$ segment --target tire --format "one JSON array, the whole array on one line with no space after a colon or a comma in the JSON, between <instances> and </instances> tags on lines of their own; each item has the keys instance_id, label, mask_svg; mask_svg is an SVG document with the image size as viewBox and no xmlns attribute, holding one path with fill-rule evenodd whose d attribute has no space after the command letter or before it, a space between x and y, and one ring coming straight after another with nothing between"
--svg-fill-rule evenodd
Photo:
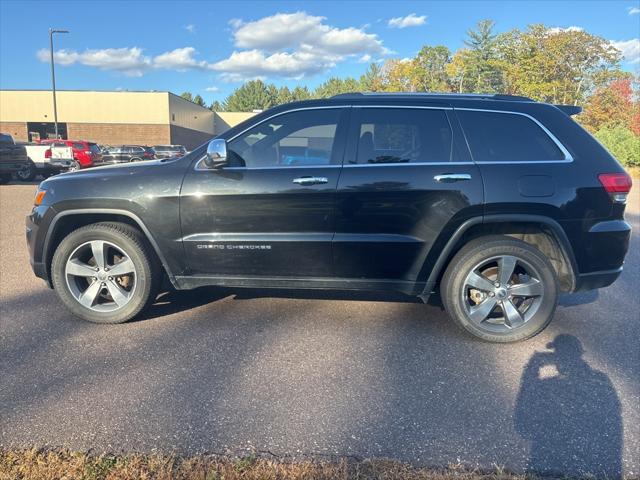
<instances>
[{"instance_id":1,"label":"tire","mask_svg":"<svg viewBox=\"0 0 640 480\"><path fill-rule=\"evenodd\" d=\"M130 162L137 162L141 161L141 159L137 157L134 157L130 159Z\"/></svg>"},{"instance_id":2,"label":"tire","mask_svg":"<svg viewBox=\"0 0 640 480\"><path fill-rule=\"evenodd\" d=\"M77 171L81 169L81 167L80 163L76 160L74 160L71 164L71 165L67 170L67 172L72 172Z\"/></svg>"},{"instance_id":3,"label":"tire","mask_svg":"<svg viewBox=\"0 0 640 480\"><path fill-rule=\"evenodd\" d=\"M155 300L162 277L161 267L154 253L141 233L127 224L115 223L98 223L79 228L65 237L57 248L53 257L51 269L53 286L62 302L75 316L93 323L113 324L126 322L134 317ZM99 256L103 259L101 264L96 260Z\"/></svg>"},{"instance_id":4,"label":"tire","mask_svg":"<svg viewBox=\"0 0 640 480\"><path fill-rule=\"evenodd\" d=\"M15 174L15 176L18 181L27 182L31 181L35 178L37 169L34 163L29 160L26 164L19 169Z\"/></svg>"},{"instance_id":5,"label":"tire","mask_svg":"<svg viewBox=\"0 0 640 480\"><path fill-rule=\"evenodd\" d=\"M541 332L551 322L558 300L559 291L556 273L548 258L536 248L520 240L504 236L488 236L472 240L457 253L448 266L441 283L440 293L446 311L457 325L474 336L484 341L500 343L516 342L530 338Z\"/></svg>"}]
</instances>

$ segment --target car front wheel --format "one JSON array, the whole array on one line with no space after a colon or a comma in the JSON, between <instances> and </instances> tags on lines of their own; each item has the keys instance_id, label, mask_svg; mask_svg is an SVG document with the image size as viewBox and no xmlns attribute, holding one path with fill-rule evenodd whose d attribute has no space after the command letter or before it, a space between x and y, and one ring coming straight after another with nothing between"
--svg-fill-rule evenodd
<instances>
[{"instance_id":1,"label":"car front wheel","mask_svg":"<svg viewBox=\"0 0 640 480\"><path fill-rule=\"evenodd\" d=\"M160 268L150 248L140 232L128 225L120 223L96 223L77 229L64 238L56 250L52 262L52 283L59 297L73 314L85 320L96 323L122 323L134 317L155 299L160 279Z\"/></svg>"},{"instance_id":2,"label":"car front wheel","mask_svg":"<svg viewBox=\"0 0 640 480\"><path fill-rule=\"evenodd\" d=\"M520 240L504 236L490 236L474 240L461 249L448 266L441 284L441 295L445 308L456 324L476 337L486 341L505 343L527 339L541 332L551 322L558 300L558 284L555 271L548 258L535 247Z\"/></svg>"}]
</instances>

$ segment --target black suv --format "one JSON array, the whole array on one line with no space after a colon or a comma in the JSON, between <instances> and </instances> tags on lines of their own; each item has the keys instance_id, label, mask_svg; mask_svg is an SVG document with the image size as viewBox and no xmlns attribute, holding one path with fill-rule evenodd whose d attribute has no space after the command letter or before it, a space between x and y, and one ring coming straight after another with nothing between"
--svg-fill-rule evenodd
<instances>
[{"instance_id":1,"label":"black suv","mask_svg":"<svg viewBox=\"0 0 640 480\"><path fill-rule=\"evenodd\" d=\"M481 339L497 342L519 341L539 333L551 321L560 293L607 287L620 275L631 232L623 216L631 181L617 161L569 116L580 108L538 103L522 97L494 95L348 94L327 99L294 103L270 109L229 130L183 157L63 174L41 183L32 213L27 217L27 238L34 272L54 287L64 304L76 315L91 322L118 323L132 318L153 301L165 275L177 290L203 286L303 288L402 292L426 300L436 292L456 324Z\"/></svg>"},{"instance_id":2,"label":"black suv","mask_svg":"<svg viewBox=\"0 0 640 480\"><path fill-rule=\"evenodd\" d=\"M120 146L110 146L105 148L102 153L102 157L100 163L95 165L124 163L155 159L155 153L152 148L135 145L122 145Z\"/></svg>"}]
</instances>

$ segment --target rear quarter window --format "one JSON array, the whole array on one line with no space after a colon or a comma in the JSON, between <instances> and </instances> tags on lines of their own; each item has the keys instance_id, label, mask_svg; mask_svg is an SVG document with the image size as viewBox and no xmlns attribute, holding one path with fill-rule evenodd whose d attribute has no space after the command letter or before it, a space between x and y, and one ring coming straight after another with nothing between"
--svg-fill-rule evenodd
<instances>
[{"instance_id":1,"label":"rear quarter window","mask_svg":"<svg viewBox=\"0 0 640 480\"><path fill-rule=\"evenodd\" d=\"M456 110L465 133L474 161L481 162L515 162L558 161L565 160L565 155L555 142L537 123L527 116L508 112L495 112L464 110Z\"/></svg>"}]
</instances>

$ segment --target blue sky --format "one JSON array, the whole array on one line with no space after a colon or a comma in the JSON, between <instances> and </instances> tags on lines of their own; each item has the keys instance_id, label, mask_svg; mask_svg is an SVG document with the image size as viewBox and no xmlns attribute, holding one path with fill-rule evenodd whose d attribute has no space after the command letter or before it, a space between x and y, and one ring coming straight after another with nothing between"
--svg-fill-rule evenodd
<instances>
[{"instance_id":1,"label":"blue sky","mask_svg":"<svg viewBox=\"0 0 640 480\"><path fill-rule=\"evenodd\" d=\"M259 77L280 85L314 87L331 76L360 75L371 61L413 56L425 44L444 44L454 51L462 46L466 31L483 18L493 18L498 32L538 23L560 28L581 28L614 42L626 55L623 68L636 72L640 66L640 1L442 1L347 1L173 2L165 0L92 2L71 1L39 2L0 0L0 89L50 89L48 54L48 27L65 28L72 33L56 36L57 86L61 89L105 90L168 90L177 93L188 91L201 94L207 102L223 98L246 79Z\"/></svg>"}]
</instances>

